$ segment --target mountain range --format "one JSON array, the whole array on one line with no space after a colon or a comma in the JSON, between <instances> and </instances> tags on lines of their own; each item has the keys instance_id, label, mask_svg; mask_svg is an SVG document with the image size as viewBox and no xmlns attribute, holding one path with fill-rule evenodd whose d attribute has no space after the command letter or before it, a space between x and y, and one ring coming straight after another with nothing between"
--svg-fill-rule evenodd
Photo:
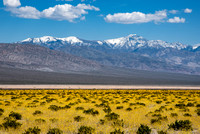
<instances>
[{"instance_id":1,"label":"mountain range","mask_svg":"<svg viewBox=\"0 0 200 134\"><path fill-rule=\"evenodd\" d=\"M126 69L133 69L154 71L169 72L177 73L194 74L200 74L200 45L193 46L187 45L180 43L170 43L165 41L159 40L148 40L141 36L134 34L132 34L125 37L100 41L85 40L73 36L64 38L59 38L48 36L37 38L30 38L14 43L20 45L18 44L28 45L33 47L38 46L44 47L50 49L49 51L53 51L57 53L60 53L72 56L88 62L96 66L90 66L86 71L93 70L97 70L103 67L118 67ZM60 62L58 59L63 58L62 56L54 60ZM58 70L54 69L54 71L59 72ZM86 65L89 66L89 64Z\"/></svg>"}]
</instances>

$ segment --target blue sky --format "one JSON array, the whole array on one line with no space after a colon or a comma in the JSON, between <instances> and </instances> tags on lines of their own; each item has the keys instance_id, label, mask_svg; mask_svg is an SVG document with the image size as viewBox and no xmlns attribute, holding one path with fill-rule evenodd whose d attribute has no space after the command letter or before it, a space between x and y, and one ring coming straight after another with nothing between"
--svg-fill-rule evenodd
<instances>
[{"instance_id":1,"label":"blue sky","mask_svg":"<svg viewBox=\"0 0 200 134\"><path fill-rule=\"evenodd\" d=\"M200 43L199 34L200 36L200 1L198 0L2 0L0 4L0 42L13 42L22 40L31 37L51 36L58 37L76 36L83 39L96 40L102 40L126 36L130 34L137 34L149 39L157 40L158 39L170 42L180 42L186 44L192 45Z\"/></svg>"}]
</instances>

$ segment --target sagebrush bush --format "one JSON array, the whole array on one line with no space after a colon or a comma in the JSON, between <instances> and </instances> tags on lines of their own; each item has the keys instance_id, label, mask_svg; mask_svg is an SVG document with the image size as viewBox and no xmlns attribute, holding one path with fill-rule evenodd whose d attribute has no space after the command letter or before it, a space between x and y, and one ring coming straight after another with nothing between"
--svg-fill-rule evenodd
<instances>
[{"instance_id":1,"label":"sagebrush bush","mask_svg":"<svg viewBox=\"0 0 200 134\"><path fill-rule=\"evenodd\" d=\"M47 134L63 134L63 131L58 128L52 128L48 130Z\"/></svg>"},{"instance_id":2,"label":"sagebrush bush","mask_svg":"<svg viewBox=\"0 0 200 134\"><path fill-rule=\"evenodd\" d=\"M78 134L90 134L94 133L95 129L91 127L85 126L81 126L78 130Z\"/></svg>"},{"instance_id":3,"label":"sagebrush bush","mask_svg":"<svg viewBox=\"0 0 200 134\"><path fill-rule=\"evenodd\" d=\"M146 125L141 124L137 131L137 134L150 134L151 133L151 129Z\"/></svg>"},{"instance_id":4,"label":"sagebrush bush","mask_svg":"<svg viewBox=\"0 0 200 134\"><path fill-rule=\"evenodd\" d=\"M12 117L16 119L17 120L21 120L22 119L22 115L18 113L12 111L11 113L10 111L9 117Z\"/></svg>"},{"instance_id":5,"label":"sagebrush bush","mask_svg":"<svg viewBox=\"0 0 200 134\"><path fill-rule=\"evenodd\" d=\"M33 114L34 115L44 114L39 110L36 110Z\"/></svg>"},{"instance_id":6,"label":"sagebrush bush","mask_svg":"<svg viewBox=\"0 0 200 134\"><path fill-rule=\"evenodd\" d=\"M41 131L42 130L37 127L33 127L35 128L29 128L26 130L25 131L23 134L40 134Z\"/></svg>"},{"instance_id":7,"label":"sagebrush bush","mask_svg":"<svg viewBox=\"0 0 200 134\"><path fill-rule=\"evenodd\" d=\"M75 119L74 120L78 122L82 121L84 118L85 117L77 116L73 118Z\"/></svg>"},{"instance_id":8,"label":"sagebrush bush","mask_svg":"<svg viewBox=\"0 0 200 134\"><path fill-rule=\"evenodd\" d=\"M94 108L91 108L87 110L82 111L84 112L82 113L89 114L90 114L94 116L99 114L99 112L98 111L93 109Z\"/></svg>"},{"instance_id":9,"label":"sagebrush bush","mask_svg":"<svg viewBox=\"0 0 200 134\"><path fill-rule=\"evenodd\" d=\"M171 129L174 129L175 131L182 130L187 130L185 131L189 130L193 130L192 126L191 121L187 120L179 120L181 121L176 120L175 123L170 123L172 124L168 125L170 130Z\"/></svg>"},{"instance_id":10,"label":"sagebrush bush","mask_svg":"<svg viewBox=\"0 0 200 134\"><path fill-rule=\"evenodd\" d=\"M8 129L8 128L12 128L16 129L20 127L22 124L18 122L17 121L15 118L10 117L6 117L4 120L6 121L2 123L3 128Z\"/></svg>"},{"instance_id":11,"label":"sagebrush bush","mask_svg":"<svg viewBox=\"0 0 200 134\"><path fill-rule=\"evenodd\" d=\"M118 130L116 129L112 132L109 133L112 134L124 134L124 131L121 131L119 128Z\"/></svg>"},{"instance_id":12,"label":"sagebrush bush","mask_svg":"<svg viewBox=\"0 0 200 134\"><path fill-rule=\"evenodd\" d=\"M108 120L116 120L121 116L113 112L112 113L105 115L105 118Z\"/></svg>"}]
</instances>

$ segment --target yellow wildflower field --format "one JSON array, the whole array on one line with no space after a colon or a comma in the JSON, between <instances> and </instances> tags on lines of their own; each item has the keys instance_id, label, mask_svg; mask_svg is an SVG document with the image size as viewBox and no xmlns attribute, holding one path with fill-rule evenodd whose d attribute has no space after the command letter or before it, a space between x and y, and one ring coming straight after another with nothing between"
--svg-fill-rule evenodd
<instances>
[{"instance_id":1,"label":"yellow wildflower field","mask_svg":"<svg viewBox=\"0 0 200 134\"><path fill-rule=\"evenodd\" d=\"M110 90L75 90L69 89L58 90L0 90L0 134L21 134L30 132L34 127L40 130L36 133L47 134L51 134L50 129L58 129L57 133L72 134L81 133L110 134L108 133L117 134L123 133L126 134L132 134L139 133L141 124L150 130L148 133L160 134L169 133L169 134L176 133L185 134L192 133L196 134L200 133L200 90Z\"/></svg>"}]
</instances>

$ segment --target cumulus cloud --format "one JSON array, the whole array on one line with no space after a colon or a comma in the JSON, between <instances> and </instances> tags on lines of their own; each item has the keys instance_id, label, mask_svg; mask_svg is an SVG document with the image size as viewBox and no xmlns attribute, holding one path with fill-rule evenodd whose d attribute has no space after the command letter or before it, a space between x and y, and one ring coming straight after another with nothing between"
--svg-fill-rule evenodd
<instances>
[{"instance_id":1,"label":"cumulus cloud","mask_svg":"<svg viewBox=\"0 0 200 134\"><path fill-rule=\"evenodd\" d=\"M42 13L41 11L42 17L51 19L60 20L66 20L71 22L75 21L73 20L79 18L84 18L83 14L87 14L89 13L85 10L92 10L99 11L99 8L89 5L81 4L76 5L78 6L73 6L69 4L65 4L63 5L57 5L53 7L51 7L42 11Z\"/></svg>"},{"instance_id":2,"label":"cumulus cloud","mask_svg":"<svg viewBox=\"0 0 200 134\"><path fill-rule=\"evenodd\" d=\"M174 14L176 14L180 11L176 10L170 10L169 13Z\"/></svg>"},{"instance_id":3,"label":"cumulus cloud","mask_svg":"<svg viewBox=\"0 0 200 134\"><path fill-rule=\"evenodd\" d=\"M14 15L21 18L37 19L44 18L52 19L57 20L66 20L70 22L75 22L73 21L77 19L84 20L85 20L85 14L88 14L88 11L86 10L90 10L99 11L100 9L94 6L83 4L78 4L77 6L73 6L69 4L65 4L63 5L56 5L53 7L49 7L49 8L42 11L37 10L35 7L28 6L22 7L12 7L10 6L6 8L6 10L11 12Z\"/></svg>"},{"instance_id":4,"label":"cumulus cloud","mask_svg":"<svg viewBox=\"0 0 200 134\"><path fill-rule=\"evenodd\" d=\"M142 23L153 22L151 21L156 22L160 22L167 17L167 11L165 10L161 10L163 11L157 11L153 14L147 14L140 12L124 13L118 13L112 14L114 15L109 14L104 18L106 22L113 23L127 24Z\"/></svg>"},{"instance_id":5,"label":"cumulus cloud","mask_svg":"<svg viewBox=\"0 0 200 134\"><path fill-rule=\"evenodd\" d=\"M9 11L16 16L22 18L37 19L39 19L41 16L40 10L39 12L36 8L28 6L24 6L26 7L14 8L8 8L7 10Z\"/></svg>"},{"instance_id":6,"label":"cumulus cloud","mask_svg":"<svg viewBox=\"0 0 200 134\"><path fill-rule=\"evenodd\" d=\"M3 4L8 7L17 7L21 5L20 0L3 0Z\"/></svg>"},{"instance_id":7,"label":"cumulus cloud","mask_svg":"<svg viewBox=\"0 0 200 134\"><path fill-rule=\"evenodd\" d=\"M192 9L187 8L183 10L185 11L183 12L188 13L192 13Z\"/></svg>"},{"instance_id":8,"label":"cumulus cloud","mask_svg":"<svg viewBox=\"0 0 200 134\"><path fill-rule=\"evenodd\" d=\"M173 18L171 18L167 21L170 23L184 23L185 22L185 18L175 17Z\"/></svg>"}]
</instances>

